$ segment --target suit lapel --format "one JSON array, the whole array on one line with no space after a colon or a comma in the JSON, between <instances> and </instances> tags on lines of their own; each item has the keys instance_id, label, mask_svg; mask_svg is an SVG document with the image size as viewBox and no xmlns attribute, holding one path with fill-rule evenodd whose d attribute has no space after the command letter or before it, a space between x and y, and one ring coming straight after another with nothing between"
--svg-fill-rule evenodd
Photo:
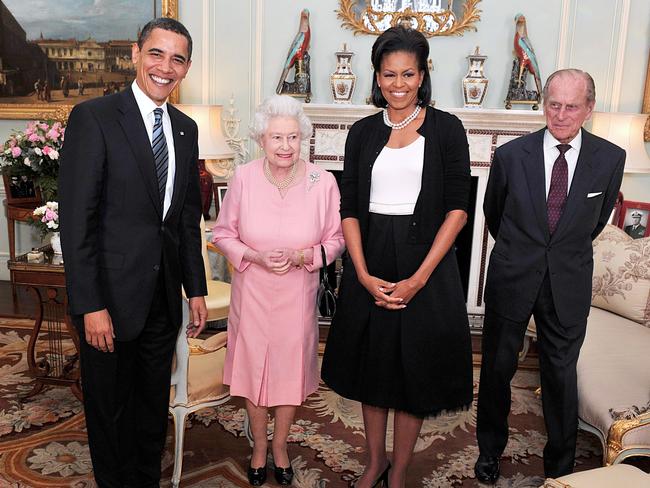
<instances>
[{"instance_id":1,"label":"suit lapel","mask_svg":"<svg viewBox=\"0 0 650 488\"><path fill-rule=\"evenodd\" d=\"M566 203L555 232L554 237L561 235L563 231L570 228L569 224L579 208L583 204L587 194L591 185L593 165L593 155L597 147L592 144L591 135L582 129L582 144Z\"/></svg>"},{"instance_id":2,"label":"suit lapel","mask_svg":"<svg viewBox=\"0 0 650 488\"><path fill-rule=\"evenodd\" d=\"M526 153L522 162L531 199L534 213L544 234L547 241L550 237L548 223L546 202L545 179L543 143L544 128L536 133L527 145L523 147L524 152Z\"/></svg>"},{"instance_id":3,"label":"suit lapel","mask_svg":"<svg viewBox=\"0 0 650 488\"><path fill-rule=\"evenodd\" d=\"M191 140L190 133L187 127L183 124L182 120L178 115L176 108L168 104L168 112L170 117L172 128L174 141L175 165L174 188L170 207L166 215L165 220L173 213L184 195L184 189L187 183L189 159L192 155Z\"/></svg>"},{"instance_id":4,"label":"suit lapel","mask_svg":"<svg viewBox=\"0 0 650 488\"><path fill-rule=\"evenodd\" d=\"M162 219L162 206L158 189L153 154L151 148L151 144L148 137L145 125L130 87L122 92L120 102L118 109L122 114L118 120L128 141L141 174L145 185L146 190L150 197L154 206Z\"/></svg>"}]
</instances>

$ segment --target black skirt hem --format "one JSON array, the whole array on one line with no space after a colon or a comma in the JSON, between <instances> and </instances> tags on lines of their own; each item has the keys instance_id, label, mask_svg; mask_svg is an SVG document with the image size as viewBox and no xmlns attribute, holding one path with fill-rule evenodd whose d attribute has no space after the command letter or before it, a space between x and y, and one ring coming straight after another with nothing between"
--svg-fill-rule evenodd
<instances>
[{"instance_id":1,"label":"black skirt hem","mask_svg":"<svg viewBox=\"0 0 650 488\"><path fill-rule=\"evenodd\" d=\"M468 411L472 408L473 402L473 393L468 400L450 405L440 406L414 410L403 405L396 405L391 402L384 402L369 400L364 400L361 395L350 394L348 391L344 393L340 390L330 385L326 382L327 386L333 391L344 398L375 407L380 408L392 409L396 411L403 412L413 416L425 419L434 418L444 415L452 415Z\"/></svg>"}]
</instances>

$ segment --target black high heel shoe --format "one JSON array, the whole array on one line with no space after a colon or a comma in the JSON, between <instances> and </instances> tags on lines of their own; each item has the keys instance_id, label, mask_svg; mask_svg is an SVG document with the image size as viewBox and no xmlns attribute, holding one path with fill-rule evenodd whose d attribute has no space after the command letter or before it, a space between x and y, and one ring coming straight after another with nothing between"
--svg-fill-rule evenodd
<instances>
[{"instance_id":1,"label":"black high heel shoe","mask_svg":"<svg viewBox=\"0 0 650 488\"><path fill-rule=\"evenodd\" d=\"M267 477L267 463L262 467L258 468L254 468L249 464L247 472L249 484L253 486L259 486L263 485L266 481Z\"/></svg>"},{"instance_id":2,"label":"black high heel shoe","mask_svg":"<svg viewBox=\"0 0 650 488\"><path fill-rule=\"evenodd\" d=\"M388 474L391 467L390 461L385 469L370 487L373 488L388 487ZM349 487L354 488L360 477L357 478L349 482Z\"/></svg>"},{"instance_id":3,"label":"black high heel shoe","mask_svg":"<svg viewBox=\"0 0 650 488\"><path fill-rule=\"evenodd\" d=\"M274 474L276 481L279 485L291 485L294 476L294 472L290 464L289 468L285 468L276 466L274 468Z\"/></svg>"}]
</instances>

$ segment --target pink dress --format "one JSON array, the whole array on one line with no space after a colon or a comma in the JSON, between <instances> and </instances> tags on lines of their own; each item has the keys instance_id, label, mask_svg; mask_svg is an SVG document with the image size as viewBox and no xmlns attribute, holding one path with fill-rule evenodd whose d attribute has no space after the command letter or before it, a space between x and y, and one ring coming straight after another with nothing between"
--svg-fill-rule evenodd
<instances>
[{"instance_id":1,"label":"pink dress","mask_svg":"<svg viewBox=\"0 0 650 488\"><path fill-rule=\"evenodd\" d=\"M315 302L319 279L318 271L322 264L320 245L324 246L328 262L332 262L342 251L344 244L339 215L340 195L333 175L313 164L307 162L304 180L289 188L284 198L263 174L263 158L237 168L229 186L213 232L213 241L224 253L234 268L228 324L228 342L223 383L230 385L230 395L245 397L258 406L299 405L318 387L319 375L317 360L318 333ZM277 275L243 258L246 248L265 251L281 247L296 249L313 248L314 255L313 264L298 269L293 267L284 275Z\"/></svg>"}]
</instances>

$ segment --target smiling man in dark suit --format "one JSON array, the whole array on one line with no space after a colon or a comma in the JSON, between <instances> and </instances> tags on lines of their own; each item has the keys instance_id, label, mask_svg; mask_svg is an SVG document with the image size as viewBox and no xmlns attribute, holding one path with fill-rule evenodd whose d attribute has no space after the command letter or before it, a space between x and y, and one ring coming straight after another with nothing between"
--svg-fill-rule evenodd
<instances>
[{"instance_id":1,"label":"smiling man in dark suit","mask_svg":"<svg viewBox=\"0 0 650 488\"><path fill-rule=\"evenodd\" d=\"M544 108L547 128L507 143L496 150L485 195L484 211L488 228L496 242L490 257L485 294L486 307L482 343L482 361L478 402L477 433L480 454L475 466L475 474L481 482L495 482L499 475L499 459L507 443L510 402L510 381L516 371L518 358L529 319L534 316L537 330L543 409L548 438L544 451L544 468L546 477L557 477L573 471L578 421L576 364L585 333L591 298L593 262L592 241L602 230L610 215L622 181L625 153L622 149L581 129L583 122L590 118L595 102L595 89L592 77L581 70L568 69L556 72L549 77L544 88Z\"/></svg>"},{"instance_id":2,"label":"smiling man in dark suit","mask_svg":"<svg viewBox=\"0 0 650 488\"><path fill-rule=\"evenodd\" d=\"M196 336L205 325L207 314L205 302L206 286L201 250L203 239L200 233L201 208L197 162L197 126L192 120L167 103L168 96L189 71L192 46L191 36L177 20L161 18L146 24L131 52L137 75L131 87L115 95L97 98L75 106L68 120L59 181L61 230L70 313L80 334L82 384L87 427L95 478L99 487L159 487L161 467L160 462L166 436L170 375L175 341L181 321L181 285L189 298L192 319L187 335Z\"/></svg>"}]
</instances>

